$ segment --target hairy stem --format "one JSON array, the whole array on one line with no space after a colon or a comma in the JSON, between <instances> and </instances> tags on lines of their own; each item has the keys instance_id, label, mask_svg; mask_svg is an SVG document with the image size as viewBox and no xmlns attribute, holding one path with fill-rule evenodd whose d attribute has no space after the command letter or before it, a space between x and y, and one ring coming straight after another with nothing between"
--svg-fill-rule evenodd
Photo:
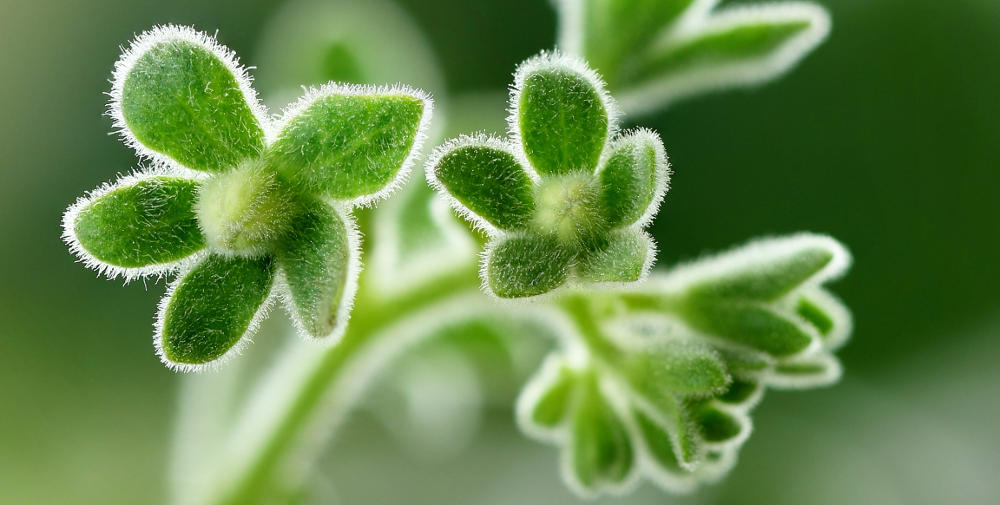
<instances>
[{"instance_id":1,"label":"hairy stem","mask_svg":"<svg viewBox=\"0 0 1000 505\"><path fill-rule=\"evenodd\" d=\"M219 505L246 505L271 501L296 488L305 475L288 467L297 465L305 471L336 425L353 406L362 389L381 370L404 350L434 331L427 326L454 321L454 317L441 317L442 313L452 312L463 306L462 316L471 315L488 302L478 291L478 279L473 267L460 269L390 300L362 289L347 332L341 342L325 351L307 350L322 353L318 359L297 360L309 368L293 377L294 384L278 389L292 399L273 398L280 411L264 426L241 430L237 425L235 433L252 432L248 440L233 436L238 445L223 462L233 463L235 468L218 468L224 475L221 486L203 502ZM266 390L252 392L248 403L261 403L257 395L267 396ZM253 423L252 415L237 416L236 422Z\"/></svg>"}]
</instances>

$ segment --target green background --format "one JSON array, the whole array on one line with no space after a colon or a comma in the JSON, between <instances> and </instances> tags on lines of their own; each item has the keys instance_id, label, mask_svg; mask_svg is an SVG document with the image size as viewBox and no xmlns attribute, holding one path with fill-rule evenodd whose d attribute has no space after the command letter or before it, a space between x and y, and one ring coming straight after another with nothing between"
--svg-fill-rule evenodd
<instances>
[{"instance_id":1,"label":"green background","mask_svg":"<svg viewBox=\"0 0 1000 505\"><path fill-rule=\"evenodd\" d=\"M1000 3L991 0L823 0L834 16L831 38L784 79L756 89L704 95L641 121L661 133L675 170L672 188L654 226L662 266L764 235L808 230L832 234L851 247L856 263L849 276L832 287L853 310L857 330L842 355L846 378L834 388L809 392L772 392L755 412L755 430L730 478L691 497L670 497L647 484L621 503L953 503L985 504L1000 497L1000 451L997 356L1000 351L1000 231L997 195L1000 188ZM0 0L0 92L0 471L0 504L162 503L177 376L160 365L151 346L151 321L163 283L105 281L76 263L59 239L61 213L76 197L136 165L134 154L109 133L112 123L104 114L109 76L121 44L153 25L174 21L214 33L253 67L258 36L280 3L261 0L213 2L203 0L32 2ZM412 455L365 414L354 417L325 457L314 481L329 503L575 503L559 479L555 451L517 434L508 410L494 409L463 452L430 460ZM554 13L541 0L468 1L401 1L432 41L452 93L504 89L517 62L554 44Z\"/></svg>"}]
</instances>

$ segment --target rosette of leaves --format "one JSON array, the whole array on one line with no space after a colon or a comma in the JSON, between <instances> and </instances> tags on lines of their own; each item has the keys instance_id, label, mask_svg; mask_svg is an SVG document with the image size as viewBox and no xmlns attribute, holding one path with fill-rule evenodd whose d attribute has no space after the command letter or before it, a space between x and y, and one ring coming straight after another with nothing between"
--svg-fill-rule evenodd
<instances>
[{"instance_id":1,"label":"rosette of leaves","mask_svg":"<svg viewBox=\"0 0 1000 505\"><path fill-rule=\"evenodd\" d=\"M360 268L359 244L351 209L388 196L404 178L422 141L431 113L431 100L422 92L403 87L323 86L309 90L277 119L269 117L257 100L248 75L233 53L208 36L185 27L163 26L140 35L123 54L115 69L109 110L124 141L152 163L153 167L103 186L77 201L64 216L64 236L71 249L86 265L112 278L178 273L161 304L156 324L155 347L164 363L179 370L195 370L232 356L245 344L272 298L281 298L300 332L309 338L335 341L345 329Z\"/></svg>"},{"instance_id":2,"label":"rosette of leaves","mask_svg":"<svg viewBox=\"0 0 1000 505\"><path fill-rule=\"evenodd\" d=\"M806 2L785 2L735 5L717 9L720 0L554 0L559 14L559 46L564 51L584 57L605 77L612 92L618 96L624 109L630 113L650 112L665 107L674 101L716 89L760 84L778 77L800 61L824 40L830 29L829 15L821 6Z\"/></svg>"},{"instance_id":3,"label":"rosette of leaves","mask_svg":"<svg viewBox=\"0 0 1000 505\"><path fill-rule=\"evenodd\" d=\"M840 368L833 352L843 344L852 328L849 313L822 285L844 273L851 259L839 242L824 236L804 234L777 239L761 240L728 253L652 275L646 283L614 293L569 295L560 299L560 305L570 319L573 335L567 341L578 342L552 354L526 387L518 402L519 423L528 434L561 446L564 473L571 486L583 495L627 490L643 476L669 491L684 492L723 476L735 462L738 450L751 431L749 414L767 388L806 388L830 384L839 378Z\"/></svg>"},{"instance_id":4,"label":"rosette of leaves","mask_svg":"<svg viewBox=\"0 0 1000 505\"><path fill-rule=\"evenodd\" d=\"M460 214L491 236L481 267L484 290L500 298L521 298L545 294L566 284L621 283L638 281L646 275L655 257L655 246L642 228L652 219L668 186L668 164L661 140L654 132L642 129L618 134L616 106L597 74L579 60L556 53L544 53L519 65L510 97L510 139L499 139L480 135L459 137L438 148L427 164L428 179Z\"/></svg>"}]
</instances>

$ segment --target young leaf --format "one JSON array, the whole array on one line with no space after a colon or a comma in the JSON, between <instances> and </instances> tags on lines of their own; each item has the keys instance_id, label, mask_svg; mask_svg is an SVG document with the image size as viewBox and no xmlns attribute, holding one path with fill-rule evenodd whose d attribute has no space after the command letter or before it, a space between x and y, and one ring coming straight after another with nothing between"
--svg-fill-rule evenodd
<instances>
[{"instance_id":1,"label":"young leaf","mask_svg":"<svg viewBox=\"0 0 1000 505\"><path fill-rule=\"evenodd\" d=\"M648 271L655 253L655 248L651 238L644 232L627 229L610 233L600 245L581 254L575 272L583 280L594 283L603 282L634 282L640 280Z\"/></svg>"},{"instance_id":2,"label":"young leaf","mask_svg":"<svg viewBox=\"0 0 1000 505\"><path fill-rule=\"evenodd\" d=\"M608 157L599 173L601 190L601 202L607 223L612 228L627 226L633 223L645 224L646 216L651 217L666 190L668 175L668 165L665 152L659 136L649 130L638 130L618 138L611 146Z\"/></svg>"},{"instance_id":3,"label":"young leaf","mask_svg":"<svg viewBox=\"0 0 1000 505\"><path fill-rule=\"evenodd\" d=\"M340 199L362 198L362 202L372 201L388 194L406 172L419 147L431 113L431 100L422 93L405 88L378 88L327 85L309 91L305 96L286 110L278 138L270 148L269 160L288 181L305 192Z\"/></svg>"},{"instance_id":4,"label":"young leaf","mask_svg":"<svg viewBox=\"0 0 1000 505\"><path fill-rule=\"evenodd\" d=\"M191 180L166 176L153 176L135 181L126 180L98 191L88 198L82 199L67 212L64 235L74 251L90 266L113 274L163 266L180 260L203 248L205 243L193 209L199 184Z\"/></svg>"},{"instance_id":5,"label":"young leaf","mask_svg":"<svg viewBox=\"0 0 1000 505\"><path fill-rule=\"evenodd\" d=\"M525 235L505 238L491 248L485 267L486 271L485 278L489 289L495 295L502 298L528 297L543 294L560 286L566 281L572 257L553 236L545 235Z\"/></svg>"},{"instance_id":6,"label":"young leaf","mask_svg":"<svg viewBox=\"0 0 1000 505\"><path fill-rule=\"evenodd\" d=\"M275 271L273 258L266 256L257 258L229 257L211 254L183 276L164 300L158 320L159 334L157 340L159 354L167 365L183 370L191 370L223 358L251 331L255 319L271 290Z\"/></svg>"},{"instance_id":7,"label":"young leaf","mask_svg":"<svg viewBox=\"0 0 1000 505\"><path fill-rule=\"evenodd\" d=\"M835 249L823 244L804 244L786 251L774 251L774 254L755 260L751 259L738 267L720 272L715 278L710 278L692 285L689 291L691 297L738 300L753 300L772 301L781 297L798 287L829 265L837 253Z\"/></svg>"},{"instance_id":8,"label":"young leaf","mask_svg":"<svg viewBox=\"0 0 1000 505\"><path fill-rule=\"evenodd\" d=\"M676 395L702 395L722 391L728 386L730 379L721 360L708 345L695 341L682 341L677 339L657 344L653 348L632 354L625 366L625 373L635 390L648 398L655 404L661 404L661 397Z\"/></svg>"},{"instance_id":9,"label":"young leaf","mask_svg":"<svg viewBox=\"0 0 1000 505\"><path fill-rule=\"evenodd\" d=\"M573 406L573 398L577 382L576 374L568 367L560 366L555 378L539 396L530 411L530 421L539 426L547 428L553 428L565 421L569 412Z\"/></svg>"},{"instance_id":10,"label":"young leaf","mask_svg":"<svg viewBox=\"0 0 1000 505\"><path fill-rule=\"evenodd\" d=\"M521 140L526 157L538 173L544 175L566 174L577 171L589 173L596 168L608 138L614 129L610 99L604 92L600 79L583 64L556 54L544 54L521 64L515 76L515 91L511 96L512 124Z\"/></svg>"},{"instance_id":11,"label":"young leaf","mask_svg":"<svg viewBox=\"0 0 1000 505\"><path fill-rule=\"evenodd\" d=\"M259 120L262 116L245 72L237 63L233 54L205 35L188 28L173 26L164 26L145 33L136 39L117 64L113 81L111 110L123 134L143 154L162 159L171 159L188 168L213 172L229 170L244 160L258 155L264 147L264 134Z\"/></svg>"},{"instance_id":12,"label":"young leaf","mask_svg":"<svg viewBox=\"0 0 1000 505\"><path fill-rule=\"evenodd\" d=\"M685 313L686 320L691 326L699 331L735 342L767 353L773 356L789 356L807 349L813 342L813 337L802 328L786 318L765 307L749 303L718 301L693 301Z\"/></svg>"},{"instance_id":13,"label":"young leaf","mask_svg":"<svg viewBox=\"0 0 1000 505\"><path fill-rule=\"evenodd\" d=\"M443 146L436 155L437 161L429 163L432 184L446 191L471 213L470 218L476 221L482 220L499 229L512 231L523 230L531 219L535 208L532 182L518 160L502 142L485 138L461 137L454 142Z\"/></svg>"},{"instance_id":14,"label":"young leaf","mask_svg":"<svg viewBox=\"0 0 1000 505\"><path fill-rule=\"evenodd\" d=\"M630 113L648 113L666 106L677 100L721 88L752 85L776 78L793 66L824 39L829 31L829 16L823 8L812 3L794 2L726 7L714 12L718 0L561 0L556 2L560 21L560 48L586 58L607 77L612 92L619 96L623 108Z\"/></svg>"},{"instance_id":15,"label":"young leaf","mask_svg":"<svg viewBox=\"0 0 1000 505\"><path fill-rule=\"evenodd\" d=\"M620 484L625 481L635 466L635 453L633 445L624 423L598 389L595 379L592 377L581 385L580 397L571 426L570 461L574 477L583 488L589 491L599 487L603 484Z\"/></svg>"},{"instance_id":16,"label":"young leaf","mask_svg":"<svg viewBox=\"0 0 1000 505\"><path fill-rule=\"evenodd\" d=\"M289 310L298 326L306 335L316 338L339 335L345 327L358 271L357 245L352 226L326 203L314 200L306 204L306 210L293 223L293 231L277 251L277 260L284 273L290 294Z\"/></svg>"},{"instance_id":17,"label":"young leaf","mask_svg":"<svg viewBox=\"0 0 1000 505\"><path fill-rule=\"evenodd\" d=\"M560 7L561 22L560 44L566 49L586 56L589 61L603 72L612 83L621 66L633 59L636 49L648 46L696 0L559 0L555 3Z\"/></svg>"}]
</instances>

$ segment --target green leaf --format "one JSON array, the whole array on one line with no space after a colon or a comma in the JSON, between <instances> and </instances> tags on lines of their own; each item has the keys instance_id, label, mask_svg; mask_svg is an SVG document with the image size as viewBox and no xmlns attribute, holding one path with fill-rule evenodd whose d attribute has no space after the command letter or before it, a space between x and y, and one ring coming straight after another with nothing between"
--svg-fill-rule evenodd
<instances>
[{"instance_id":1,"label":"green leaf","mask_svg":"<svg viewBox=\"0 0 1000 505\"><path fill-rule=\"evenodd\" d=\"M67 213L67 237L71 244L89 262L88 255L101 263L90 266L115 272L113 267L131 269L168 264L182 259L203 248L205 243L193 208L197 197L198 184L192 180L165 176L154 176L129 183L118 185L90 199L83 199Z\"/></svg>"},{"instance_id":2,"label":"green leaf","mask_svg":"<svg viewBox=\"0 0 1000 505\"><path fill-rule=\"evenodd\" d=\"M689 296L699 298L707 298L773 301L787 294L804 283L829 265L837 253L833 249L816 244L802 243L800 248L794 244L786 251L777 251L769 256L750 259L711 278L693 285L689 291Z\"/></svg>"},{"instance_id":3,"label":"green leaf","mask_svg":"<svg viewBox=\"0 0 1000 505\"><path fill-rule=\"evenodd\" d=\"M557 239L549 235L525 235L504 238L492 247L487 256L485 271L487 285L496 296L503 298L527 297L543 294L560 286L566 281L572 257Z\"/></svg>"},{"instance_id":4,"label":"green leaf","mask_svg":"<svg viewBox=\"0 0 1000 505\"><path fill-rule=\"evenodd\" d=\"M835 383L840 377L842 372L840 363L832 354L826 353L819 354L779 361L774 367L768 378L772 385L776 387L791 388L819 387Z\"/></svg>"},{"instance_id":5,"label":"green leaf","mask_svg":"<svg viewBox=\"0 0 1000 505\"><path fill-rule=\"evenodd\" d=\"M612 82L620 67L634 57L635 53L648 45L690 6L695 0L562 0L565 4L574 3L580 6L567 6L563 9L582 9L582 30L579 30L578 40L572 43L582 45L580 53Z\"/></svg>"},{"instance_id":6,"label":"green leaf","mask_svg":"<svg viewBox=\"0 0 1000 505\"><path fill-rule=\"evenodd\" d=\"M795 311L816 328L823 336L827 335L834 329L835 323L833 317L825 311L821 305L804 297L801 297Z\"/></svg>"},{"instance_id":7,"label":"green leaf","mask_svg":"<svg viewBox=\"0 0 1000 505\"><path fill-rule=\"evenodd\" d=\"M555 427L563 422L571 408L572 395L577 384L577 379L572 370L565 366L559 366L555 379L545 385L546 389L540 394L530 411L530 420L537 425L549 428Z\"/></svg>"},{"instance_id":8,"label":"green leaf","mask_svg":"<svg viewBox=\"0 0 1000 505\"><path fill-rule=\"evenodd\" d=\"M661 141L658 135L648 130L640 130L621 137L613 143L607 160L599 173L601 190L601 203L607 224L613 228L629 225L641 220L646 214L652 215L650 207L655 206L666 187L667 171L666 155Z\"/></svg>"},{"instance_id":9,"label":"green leaf","mask_svg":"<svg viewBox=\"0 0 1000 505\"><path fill-rule=\"evenodd\" d=\"M301 329L310 337L320 338L339 333L346 325L348 305L353 294L349 289L349 284L353 282L351 268L351 255L356 245L352 244L348 224L328 204L315 200L306 204L306 211L293 222L293 231L286 239L277 252L277 260L283 271L289 288L291 305L289 309Z\"/></svg>"},{"instance_id":10,"label":"green leaf","mask_svg":"<svg viewBox=\"0 0 1000 505\"><path fill-rule=\"evenodd\" d=\"M523 230L531 220L535 207L532 182L516 158L500 142L479 138L464 137L457 139L457 144L445 146L437 162L431 165L437 183L472 214L474 219L479 218L502 230Z\"/></svg>"},{"instance_id":11,"label":"green leaf","mask_svg":"<svg viewBox=\"0 0 1000 505\"><path fill-rule=\"evenodd\" d=\"M710 300L705 302L697 301L689 305L685 314L687 322L699 331L765 352L773 356L788 356L804 350L813 342L813 338L796 324L764 307L755 304L739 302L718 302Z\"/></svg>"},{"instance_id":12,"label":"green leaf","mask_svg":"<svg viewBox=\"0 0 1000 505\"><path fill-rule=\"evenodd\" d=\"M340 199L363 197L367 200L379 198L392 189L392 183L408 165L419 146L423 128L430 116L430 101L418 92L404 89L345 87L327 85L311 91L287 111L277 140L270 148L268 160L291 183L305 192Z\"/></svg>"},{"instance_id":13,"label":"green leaf","mask_svg":"<svg viewBox=\"0 0 1000 505\"><path fill-rule=\"evenodd\" d=\"M538 173L543 175L564 174L576 171L590 173L596 168L608 138L611 126L602 86L592 72L571 60L557 55L544 55L521 64L514 83L518 91L512 98L517 127L527 158Z\"/></svg>"},{"instance_id":14,"label":"green leaf","mask_svg":"<svg viewBox=\"0 0 1000 505\"><path fill-rule=\"evenodd\" d=\"M271 291L275 270L272 258L227 257L211 254L180 279L163 306L159 319L160 333L158 340L161 356L168 365L182 369L192 369L219 359L225 355L250 331L255 317Z\"/></svg>"},{"instance_id":15,"label":"green leaf","mask_svg":"<svg viewBox=\"0 0 1000 505\"><path fill-rule=\"evenodd\" d=\"M215 172L228 170L248 158L256 157L264 148L264 134L254 110L257 106L243 69L237 65L232 55L208 36L190 29L168 26L142 34L120 60L115 74L112 109L124 133L133 135L143 154L158 153L192 169Z\"/></svg>"},{"instance_id":16,"label":"green leaf","mask_svg":"<svg viewBox=\"0 0 1000 505\"><path fill-rule=\"evenodd\" d=\"M704 440L710 443L719 443L732 440L742 435L749 428L738 418L714 405L710 402L704 402L694 409L695 413L695 418Z\"/></svg>"},{"instance_id":17,"label":"green leaf","mask_svg":"<svg viewBox=\"0 0 1000 505\"><path fill-rule=\"evenodd\" d=\"M638 81L689 71L693 68L716 67L723 65L740 63L772 57L784 46L810 28L811 24L809 19L756 20L748 19L745 23L733 24L722 29L706 30L686 40L679 41L660 50L651 52L646 58L634 79Z\"/></svg>"},{"instance_id":18,"label":"green leaf","mask_svg":"<svg viewBox=\"0 0 1000 505\"><path fill-rule=\"evenodd\" d=\"M645 396L655 404L662 404L662 398L677 395L705 394L722 391L729 384L730 380L721 361L708 345L700 342L672 339L631 355L624 367L629 382L636 391Z\"/></svg>"},{"instance_id":19,"label":"green leaf","mask_svg":"<svg viewBox=\"0 0 1000 505\"><path fill-rule=\"evenodd\" d=\"M598 389L595 378L591 378L584 387L571 427L570 461L574 476L585 489L591 490L605 483L620 483L624 481L635 465L634 449L623 421L603 397Z\"/></svg>"},{"instance_id":20,"label":"green leaf","mask_svg":"<svg viewBox=\"0 0 1000 505\"><path fill-rule=\"evenodd\" d=\"M658 465L662 466L667 472L682 475L690 473L689 467L682 464L678 458L674 443L666 430L641 411L633 411L637 426L649 453Z\"/></svg>"},{"instance_id":21,"label":"green leaf","mask_svg":"<svg viewBox=\"0 0 1000 505\"><path fill-rule=\"evenodd\" d=\"M734 380L730 385L727 391L717 397L719 401L727 404L736 405L744 404L750 401L761 389L761 383L750 380Z\"/></svg>"},{"instance_id":22,"label":"green leaf","mask_svg":"<svg viewBox=\"0 0 1000 505\"><path fill-rule=\"evenodd\" d=\"M650 256L655 253L655 248L650 237L645 232L629 229L611 232L598 247L583 252L576 267L576 273L580 278L590 282L634 282L642 278L651 262Z\"/></svg>"}]
</instances>

